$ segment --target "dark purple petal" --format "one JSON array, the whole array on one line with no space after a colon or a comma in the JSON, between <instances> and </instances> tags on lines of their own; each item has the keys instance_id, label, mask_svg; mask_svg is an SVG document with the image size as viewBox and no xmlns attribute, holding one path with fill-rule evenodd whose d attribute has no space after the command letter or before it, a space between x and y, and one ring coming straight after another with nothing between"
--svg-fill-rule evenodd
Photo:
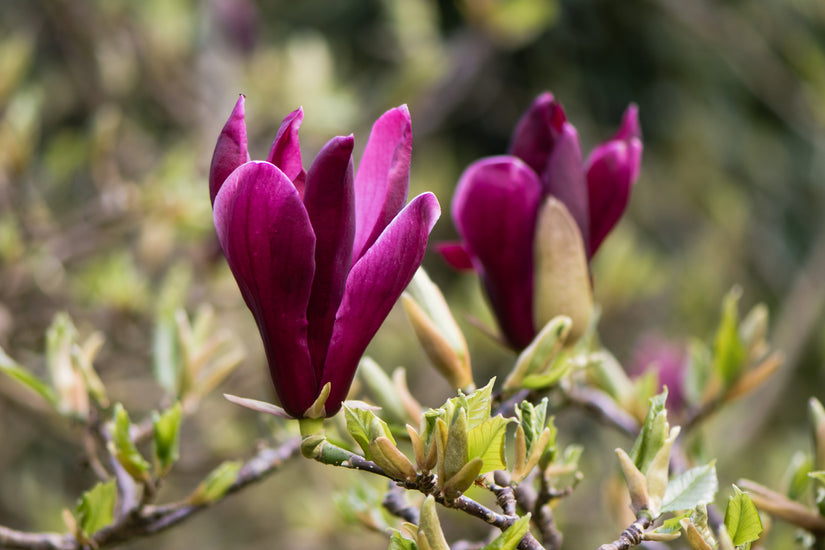
<instances>
[{"instance_id":1,"label":"dark purple petal","mask_svg":"<svg viewBox=\"0 0 825 550\"><path fill-rule=\"evenodd\" d=\"M597 147L589 156L586 166L586 177L589 200L590 218L590 256L594 255L603 241L621 217L628 203L631 189L637 178L640 170L642 150L642 143L637 137L630 137L625 140L611 140Z\"/></svg>"},{"instance_id":2,"label":"dark purple petal","mask_svg":"<svg viewBox=\"0 0 825 550\"><path fill-rule=\"evenodd\" d=\"M511 141L509 153L521 159L538 174L542 174L546 166L551 153L566 121L565 114L560 104L556 102L552 94L545 92L537 97L516 125Z\"/></svg>"},{"instance_id":3,"label":"dark purple petal","mask_svg":"<svg viewBox=\"0 0 825 550\"><path fill-rule=\"evenodd\" d=\"M542 194L542 186L535 172L519 159L512 156L499 156L480 160L469 166L459 180L452 206L453 220L477 271L481 276L500 327L507 340L514 348L521 349L530 343L535 334L533 322L533 248L537 214Z\"/></svg>"},{"instance_id":4,"label":"dark purple petal","mask_svg":"<svg viewBox=\"0 0 825 550\"><path fill-rule=\"evenodd\" d=\"M301 417L314 400L319 389L307 345L307 323L306 314L315 267L315 238L306 210L291 181L274 165L263 162L249 162L238 168L227 178L215 199L214 222L220 243L246 303L257 322L264 344L272 378L282 406L292 416Z\"/></svg>"},{"instance_id":5,"label":"dark purple petal","mask_svg":"<svg viewBox=\"0 0 825 550\"><path fill-rule=\"evenodd\" d=\"M474 269L472 259L467 251L461 243L440 243L435 246L435 251L454 269L461 271Z\"/></svg>"},{"instance_id":6,"label":"dark purple petal","mask_svg":"<svg viewBox=\"0 0 825 550\"><path fill-rule=\"evenodd\" d=\"M226 179L236 168L250 160L248 149L247 136L244 118L244 105L245 97L240 95L231 115L225 124L218 138L214 151L211 163L209 179L210 199L213 204L219 190Z\"/></svg>"},{"instance_id":7,"label":"dark purple petal","mask_svg":"<svg viewBox=\"0 0 825 550\"><path fill-rule=\"evenodd\" d=\"M354 262L361 257L405 204L408 190L412 141L410 113L405 105L386 111L374 124L362 158L359 164L355 180L356 206L356 232L353 253Z\"/></svg>"},{"instance_id":8,"label":"dark purple petal","mask_svg":"<svg viewBox=\"0 0 825 550\"><path fill-rule=\"evenodd\" d=\"M303 196L306 173L302 166L302 162L298 132L303 119L303 110L299 107L284 119L272 144L267 160L282 170L295 185L301 196Z\"/></svg>"},{"instance_id":9,"label":"dark purple petal","mask_svg":"<svg viewBox=\"0 0 825 550\"><path fill-rule=\"evenodd\" d=\"M343 295L348 272L350 268L355 227L352 153L354 140L351 135L346 137L337 137L328 142L315 159L307 175L304 202L316 237L315 260L316 267L307 314L309 324L308 343L317 378L320 379L336 314Z\"/></svg>"},{"instance_id":10,"label":"dark purple petal","mask_svg":"<svg viewBox=\"0 0 825 550\"><path fill-rule=\"evenodd\" d=\"M412 200L390 223L375 242L353 266L347 281L344 297L337 314L321 385L331 381L332 387L325 411L328 416L335 413L346 396L359 360L367 346L420 265L426 249L429 233L440 215L440 207L434 195L426 192Z\"/></svg>"},{"instance_id":11,"label":"dark purple petal","mask_svg":"<svg viewBox=\"0 0 825 550\"><path fill-rule=\"evenodd\" d=\"M588 193L583 166L583 162L577 132L571 124L565 122L560 133L543 172L539 172L545 193L553 196L562 202L566 207L579 227L585 244L589 244L589 226Z\"/></svg>"}]
</instances>

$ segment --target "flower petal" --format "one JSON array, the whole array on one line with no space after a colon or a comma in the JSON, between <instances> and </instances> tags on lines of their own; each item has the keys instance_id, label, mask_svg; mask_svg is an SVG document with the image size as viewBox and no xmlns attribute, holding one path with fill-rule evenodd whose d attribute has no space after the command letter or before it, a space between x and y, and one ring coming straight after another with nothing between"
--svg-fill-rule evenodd
<instances>
[{"instance_id":1,"label":"flower petal","mask_svg":"<svg viewBox=\"0 0 825 550\"><path fill-rule=\"evenodd\" d=\"M356 206L356 233L353 252L353 262L357 261L374 242L405 204L408 190L412 142L411 120L406 104L386 112L374 124L362 158L359 164L355 180Z\"/></svg>"},{"instance_id":2,"label":"flower petal","mask_svg":"<svg viewBox=\"0 0 825 550\"><path fill-rule=\"evenodd\" d=\"M441 255L448 265L454 269L459 271L470 270L474 268L471 257L463 245L457 242L444 242L434 246L436 252Z\"/></svg>"},{"instance_id":3,"label":"flower petal","mask_svg":"<svg viewBox=\"0 0 825 550\"><path fill-rule=\"evenodd\" d=\"M220 243L246 303L257 322L264 344L272 378L282 406L291 415L299 418L314 400L319 387L311 363L307 342L307 325L306 314L315 267L315 239L306 210L291 181L274 165L264 162L249 162L238 168L227 178L215 199L214 221Z\"/></svg>"},{"instance_id":4,"label":"flower petal","mask_svg":"<svg viewBox=\"0 0 825 550\"><path fill-rule=\"evenodd\" d=\"M552 195L562 202L573 217L581 232L585 245L589 244L589 226L588 191L583 167L583 163L577 131L571 124L565 122L546 166L540 174L545 193Z\"/></svg>"},{"instance_id":5,"label":"flower petal","mask_svg":"<svg viewBox=\"0 0 825 550\"><path fill-rule=\"evenodd\" d=\"M511 141L509 153L521 159L538 174L543 174L551 153L566 121L566 117L560 103L556 102L551 93L545 92L537 97L516 125Z\"/></svg>"},{"instance_id":6,"label":"flower petal","mask_svg":"<svg viewBox=\"0 0 825 550\"><path fill-rule=\"evenodd\" d=\"M590 215L590 256L594 255L603 241L616 224L625 210L628 203L631 189L639 174L641 164L642 144L638 138L632 137L625 140L611 140L597 147L589 156L586 166L586 176Z\"/></svg>"},{"instance_id":7,"label":"flower petal","mask_svg":"<svg viewBox=\"0 0 825 550\"><path fill-rule=\"evenodd\" d=\"M542 194L541 184L535 172L515 156L499 156L480 160L470 165L460 178L453 201L452 214L458 231L485 286L501 330L512 347L520 349L529 344L535 334L533 322L533 247L537 213Z\"/></svg>"},{"instance_id":8,"label":"flower petal","mask_svg":"<svg viewBox=\"0 0 825 550\"><path fill-rule=\"evenodd\" d=\"M295 185L301 196L303 196L306 173L302 166L300 143L298 132L303 119L303 111L300 107L285 117L272 144L267 161L277 166Z\"/></svg>"},{"instance_id":9,"label":"flower petal","mask_svg":"<svg viewBox=\"0 0 825 550\"><path fill-rule=\"evenodd\" d=\"M336 314L342 298L351 262L355 225L352 151L354 140L351 136L336 137L326 144L314 161L307 175L304 202L316 237L315 260L316 267L307 314L309 324L308 343L317 377L320 378L327 352Z\"/></svg>"},{"instance_id":10,"label":"flower petal","mask_svg":"<svg viewBox=\"0 0 825 550\"><path fill-rule=\"evenodd\" d=\"M440 215L440 208L434 194L426 193L415 198L395 217L365 254L354 264L348 277L344 296L337 314L321 384L332 382L332 390L326 405L326 412L328 416L336 412L345 398L360 358L364 351L402 292L406 288L423 259L430 231Z\"/></svg>"},{"instance_id":11,"label":"flower petal","mask_svg":"<svg viewBox=\"0 0 825 550\"><path fill-rule=\"evenodd\" d=\"M241 94L228 120L225 124L218 138L214 151L211 163L209 179L210 198L214 205L215 198L219 190L226 179L238 166L250 160L244 116L244 105L245 97Z\"/></svg>"}]
</instances>

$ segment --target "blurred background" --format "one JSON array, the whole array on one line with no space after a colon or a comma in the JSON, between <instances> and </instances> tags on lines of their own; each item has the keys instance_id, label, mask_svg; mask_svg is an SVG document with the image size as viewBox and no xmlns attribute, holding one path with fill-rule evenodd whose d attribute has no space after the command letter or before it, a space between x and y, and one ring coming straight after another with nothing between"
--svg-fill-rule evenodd
<instances>
[{"instance_id":1,"label":"blurred background","mask_svg":"<svg viewBox=\"0 0 825 550\"><path fill-rule=\"evenodd\" d=\"M212 305L221 323L243 338L248 358L220 390L261 399L272 399L257 332L221 255L212 226L206 176L214 143L240 92L245 94L251 157L264 158L282 118L301 104L306 112L301 137L306 166L330 136L354 132L359 153L377 115L404 102L412 113L414 137L411 196L430 189L438 195L444 212L431 241L455 239L448 205L463 167L479 157L505 152L514 122L540 91L552 90L580 134L584 152L613 134L628 103L638 103L645 146L642 171L625 218L602 248L593 265L596 297L602 308L601 339L623 364L631 365L642 343L652 338L683 346L693 338L710 339L724 294L735 284L743 289L743 309L763 301L771 311L773 341L786 355L785 367L763 392L712 421L703 443L709 456L718 456L722 503L731 482L744 475L779 489L796 450L809 450L805 412L808 396L825 397L825 7L821 0L556 0L279 0L3 0L0 4L0 347L44 377L43 336L55 313L68 310L83 335L99 329L107 338L97 366L113 397L138 416L158 406L161 390L152 375L152 337L155 320L169 308ZM366 477L293 460L283 471L166 534L126 545L131 548L387 548L386 537L346 523L332 496ZM64 530L60 516L95 479L84 461L77 425L56 418L6 378L0 380L0 524L24 530ZM616 470L612 447L630 444L575 412L561 417L561 440L585 444L585 481L556 511L569 548L594 547L620 532L601 480ZM183 457L161 499L183 495L222 459L248 456L270 426L223 400L217 392L184 425ZM502 372L513 361L463 320L467 314L490 320L475 276L453 273L432 253L424 261L469 335L477 381ZM374 342L370 354L387 369L406 365L413 392L425 405L436 406L451 392L426 362L402 313L394 311ZM444 512L452 537L481 538L487 531L477 522ZM793 530L774 525L773 548L790 548Z\"/></svg>"}]
</instances>

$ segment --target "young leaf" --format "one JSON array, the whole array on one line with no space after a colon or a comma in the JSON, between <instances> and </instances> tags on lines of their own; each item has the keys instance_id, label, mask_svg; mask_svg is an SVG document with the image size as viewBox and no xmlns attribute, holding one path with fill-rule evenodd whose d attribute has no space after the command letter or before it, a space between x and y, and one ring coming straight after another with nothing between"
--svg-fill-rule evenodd
<instances>
[{"instance_id":1,"label":"young leaf","mask_svg":"<svg viewBox=\"0 0 825 550\"><path fill-rule=\"evenodd\" d=\"M492 391L495 378L493 378L487 385L477 390L466 396L468 420L468 426L472 428L482 423L490 418Z\"/></svg>"},{"instance_id":2,"label":"young leaf","mask_svg":"<svg viewBox=\"0 0 825 550\"><path fill-rule=\"evenodd\" d=\"M530 514L527 514L515 522L498 536L495 540L481 549L483 550L515 550L522 539L526 534L529 528Z\"/></svg>"},{"instance_id":3,"label":"young leaf","mask_svg":"<svg viewBox=\"0 0 825 550\"><path fill-rule=\"evenodd\" d=\"M105 483L101 482L82 495L77 504L76 513L77 524L84 535L91 535L112 523L116 496L116 489L115 480Z\"/></svg>"},{"instance_id":4,"label":"young leaf","mask_svg":"<svg viewBox=\"0 0 825 550\"><path fill-rule=\"evenodd\" d=\"M416 545L415 541L408 539L402 536L400 532L394 531L391 536L390 543L388 550L418 550L418 546Z\"/></svg>"},{"instance_id":5,"label":"young leaf","mask_svg":"<svg viewBox=\"0 0 825 550\"><path fill-rule=\"evenodd\" d=\"M661 513L692 509L701 504L710 504L713 500L714 496L718 489L717 477L714 463L690 469L668 483L661 508Z\"/></svg>"},{"instance_id":6,"label":"young leaf","mask_svg":"<svg viewBox=\"0 0 825 550\"><path fill-rule=\"evenodd\" d=\"M167 410L163 414L153 413L153 434L155 453L157 475L162 476L166 474L179 457L179 432L182 416L182 408L178 401L174 406Z\"/></svg>"},{"instance_id":7,"label":"young leaf","mask_svg":"<svg viewBox=\"0 0 825 550\"><path fill-rule=\"evenodd\" d=\"M137 481L144 481L149 468L149 464L143 457L137 449L130 435L130 420L127 412L119 402L114 406L114 431L110 445L112 451L118 461L130 476Z\"/></svg>"},{"instance_id":8,"label":"young leaf","mask_svg":"<svg viewBox=\"0 0 825 550\"><path fill-rule=\"evenodd\" d=\"M762 524L757 509L750 497L747 493L742 492L738 487L733 485L734 495L729 498L728 505L726 509L724 521L725 527L734 545L737 546L743 545L757 540L762 531Z\"/></svg>"},{"instance_id":9,"label":"young leaf","mask_svg":"<svg viewBox=\"0 0 825 550\"><path fill-rule=\"evenodd\" d=\"M667 389L650 399L650 405L642 428L629 454L631 458L641 472L645 473L648 467L667 437L668 433L667 414L665 407L667 395Z\"/></svg>"},{"instance_id":10,"label":"young leaf","mask_svg":"<svg viewBox=\"0 0 825 550\"><path fill-rule=\"evenodd\" d=\"M370 442L379 437L386 437L395 445L395 440L388 425L370 410L350 407L344 404L344 409L347 427L347 431L355 440L361 448L364 453L366 458L370 459Z\"/></svg>"},{"instance_id":11,"label":"young leaf","mask_svg":"<svg viewBox=\"0 0 825 550\"><path fill-rule=\"evenodd\" d=\"M198 486L188 500L190 504L195 506L209 504L219 500L227 492L237 479L242 463L239 461L226 461L213 470Z\"/></svg>"},{"instance_id":12,"label":"young leaf","mask_svg":"<svg viewBox=\"0 0 825 550\"><path fill-rule=\"evenodd\" d=\"M504 448L506 427L513 419L497 415L470 430L467 435L468 443L468 457L472 459L478 457L482 458L483 462L481 473L506 468Z\"/></svg>"},{"instance_id":13,"label":"young leaf","mask_svg":"<svg viewBox=\"0 0 825 550\"><path fill-rule=\"evenodd\" d=\"M727 388L739 375L744 364L745 356L745 349L738 331L738 301L741 295L741 289L735 288L724 297L722 316L715 336L714 353L714 369L721 377Z\"/></svg>"},{"instance_id":14,"label":"young leaf","mask_svg":"<svg viewBox=\"0 0 825 550\"><path fill-rule=\"evenodd\" d=\"M7 355L4 350L0 346L0 372L4 373L25 386L39 395L44 399L53 407L57 407L57 398L54 392L48 385L37 378L26 370Z\"/></svg>"}]
</instances>

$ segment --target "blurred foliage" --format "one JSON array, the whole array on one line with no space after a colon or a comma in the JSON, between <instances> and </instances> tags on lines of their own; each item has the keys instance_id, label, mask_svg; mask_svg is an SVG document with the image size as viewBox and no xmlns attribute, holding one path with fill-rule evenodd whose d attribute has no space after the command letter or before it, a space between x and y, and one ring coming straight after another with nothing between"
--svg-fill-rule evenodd
<instances>
[{"instance_id":1,"label":"blurred foliage","mask_svg":"<svg viewBox=\"0 0 825 550\"><path fill-rule=\"evenodd\" d=\"M739 283L745 307L764 301L774 315L774 346L785 351L788 363L769 389L717 421L698 445L716 457L722 484L743 474L766 482L780 478L804 433L805 399L825 396L825 222L825 5L819 0L635 0L478 0L257 1L253 0L10 0L0 3L0 346L42 376L46 371L43 336L57 311L69 311L83 339L100 329L107 339L95 363L113 401L148 412L163 391L151 377L153 322L181 306L214 305L218 320L244 336L249 358L230 380L230 393L270 399L260 342L214 239L205 178L214 141L239 92L247 93L251 152L260 159L284 115L301 104L307 112L301 140L308 160L332 134L356 133L356 150L362 150L372 120L390 106L409 103L416 138L411 193L434 190L447 214L454 185L464 166L480 156L504 152L514 122L537 93L548 88L562 101L587 150L613 132L627 103L639 103L645 148L642 173L627 217L594 263L595 295L603 309L599 335L621 362L630 362L635 344L652 332L687 345L689 337L711 338L723 294ZM284 473L214 511L184 527L133 547L327 548L387 548L384 537L341 528L330 491L346 487L348 475L294 462ZM0 522L22 529L60 529L60 510L74 503L93 478L74 443L73 426L38 414L42 404L0 379ZM269 429L215 396L206 399L181 443L183 482L200 480L222 458L234 458ZM490 320L474 277L449 272L433 255L425 263L468 335L477 380L486 380L510 360L465 322L465 313ZM433 389L432 373L402 315L389 318L371 349L382 365L407 365L411 392L432 406L451 393L446 382ZM578 519L604 504L581 492L557 512L568 542L593 546L608 539ZM594 484L610 455L596 447L581 463L587 479ZM560 432L600 441L588 420L560 418ZM771 547L789 547L793 532L775 525ZM434 242L455 236L449 215L435 229ZM742 464L742 451L756 444L761 450ZM185 494L191 487L164 487L172 494ZM300 474L306 485L289 485Z\"/></svg>"}]
</instances>

